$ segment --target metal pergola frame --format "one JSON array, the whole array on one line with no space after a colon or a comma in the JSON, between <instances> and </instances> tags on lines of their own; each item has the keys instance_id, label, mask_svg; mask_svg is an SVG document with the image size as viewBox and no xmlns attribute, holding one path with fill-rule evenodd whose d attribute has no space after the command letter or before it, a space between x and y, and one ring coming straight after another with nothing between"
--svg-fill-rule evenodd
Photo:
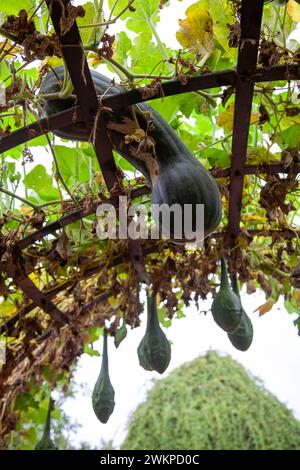
<instances>
[{"instance_id":1,"label":"metal pergola frame","mask_svg":"<svg viewBox=\"0 0 300 470\"><path fill-rule=\"evenodd\" d=\"M188 78L185 85L177 79L161 83L161 91L165 97L199 90L225 86L235 86L235 102L232 147L232 162L230 168L212 171L214 178L230 177L229 198L228 227L226 232L213 234L212 237L224 236L229 246L233 245L240 232L243 181L246 174L263 174L292 173L296 174L300 172L300 164L291 164L288 169L281 163L273 164L245 165L251 110L255 83L283 80L296 80L300 78L300 65L294 64L278 65L270 67L257 67L257 60L264 0L242 0L241 15L241 35L236 69L205 73ZM122 193L114 191L117 186L117 168L114 161L112 144L109 139L88 65L76 21L66 34L62 35L60 29L60 19L69 0L52 1L46 0L55 30L59 38L63 57L73 83L78 102L74 108L40 120L0 138L0 154L34 138L72 124L75 116L84 122L91 131L96 121L97 128L93 145L108 191L114 190L111 202ZM18 269L18 260L25 248L62 228L95 212L101 201L95 201L88 209L78 209L45 226L33 233L17 241L12 248L13 257L1 267L31 301L9 320L0 326L0 333L8 332L18 320L36 307L41 308L51 316L58 327L69 322L68 316L51 301L55 295L70 285L68 281L47 292L40 291L31 280ZM142 95L139 89L133 90L102 98L101 105L116 110L143 102ZM144 274L140 269L143 264L143 256L155 250L155 246L141 252L141 248L137 241L129 246L128 257L118 257L113 264L132 261L141 280ZM250 230L248 234L252 236L259 234L269 236L276 232L278 236L288 238L296 236L295 232L287 230L267 231ZM131 191L132 198L149 193L150 189L146 186ZM81 278L86 278L98 272L96 267L87 270ZM91 305L106 299L111 294L105 294L92 301ZM154 96L146 101L159 98Z\"/></svg>"}]
</instances>

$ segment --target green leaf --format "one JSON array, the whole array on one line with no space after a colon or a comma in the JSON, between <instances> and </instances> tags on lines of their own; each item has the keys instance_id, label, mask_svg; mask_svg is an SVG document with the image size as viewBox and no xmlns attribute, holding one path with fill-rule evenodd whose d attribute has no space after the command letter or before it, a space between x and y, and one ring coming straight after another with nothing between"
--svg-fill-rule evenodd
<instances>
[{"instance_id":1,"label":"green leaf","mask_svg":"<svg viewBox=\"0 0 300 470\"><path fill-rule=\"evenodd\" d=\"M27 12L32 13L36 5L35 4L35 0L1 0L1 11L7 15L15 15L17 16L20 10L25 9Z\"/></svg>"},{"instance_id":2,"label":"green leaf","mask_svg":"<svg viewBox=\"0 0 300 470\"><path fill-rule=\"evenodd\" d=\"M67 185L71 186L79 183L88 181L89 177L89 166L90 158L84 150L78 150L75 148L71 148L60 145L55 145L54 149L60 171Z\"/></svg>"},{"instance_id":3,"label":"green leaf","mask_svg":"<svg viewBox=\"0 0 300 470\"><path fill-rule=\"evenodd\" d=\"M295 124L284 130L281 134L278 144L282 146L282 148L297 148L300 144L300 140L299 125Z\"/></svg>"},{"instance_id":4,"label":"green leaf","mask_svg":"<svg viewBox=\"0 0 300 470\"><path fill-rule=\"evenodd\" d=\"M135 0L134 4L134 8L136 8L136 11L132 13L132 17L128 19L127 24L127 28L137 33L139 33L145 29L145 27L149 27L150 20L154 25L158 22L159 18L159 6L160 0Z\"/></svg>"},{"instance_id":5,"label":"green leaf","mask_svg":"<svg viewBox=\"0 0 300 470\"><path fill-rule=\"evenodd\" d=\"M43 147L47 145L48 143L46 137L42 135L42 136L37 137L29 141L28 142L28 147L43 146Z\"/></svg>"},{"instance_id":6,"label":"green leaf","mask_svg":"<svg viewBox=\"0 0 300 470\"><path fill-rule=\"evenodd\" d=\"M127 36L126 32L122 31L116 35L116 51L114 55L115 60L122 63L126 63L129 55L129 52L132 48L132 42L128 36Z\"/></svg>"},{"instance_id":7,"label":"green leaf","mask_svg":"<svg viewBox=\"0 0 300 470\"><path fill-rule=\"evenodd\" d=\"M84 7L85 12L85 16L81 18L81 17L77 18L77 22L78 26L82 25L93 24L96 22L96 13L95 4L92 2L89 2L82 4L83 9ZM83 44L87 45L87 42L92 42L96 39L95 38L91 36L93 29L94 28L80 28L80 33ZM97 28L97 31L99 31L99 28Z\"/></svg>"},{"instance_id":8,"label":"green leaf","mask_svg":"<svg viewBox=\"0 0 300 470\"><path fill-rule=\"evenodd\" d=\"M200 153L204 155L208 160L211 166L214 167L218 166L219 167L225 168L229 166L230 166L230 159L228 154L225 150L212 148L209 148Z\"/></svg>"},{"instance_id":9,"label":"green leaf","mask_svg":"<svg viewBox=\"0 0 300 470\"><path fill-rule=\"evenodd\" d=\"M90 345L85 344L84 346L83 353L88 354L88 355L93 357L94 356L100 357L100 353L96 350L89 346Z\"/></svg>"},{"instance_id":10,"label":"green leaf","mask_svg":"<svg viewBox=\"0 0 300 470\"><path fill-rule=\"evenodd\" d=\"M153 24L157 23L159 19L159 6L160 0L135 0L133 6L136 11L131 11L127 10L121 17L122 20L127 20L126 24L127 28L134 32L139 33L149 30L149 21L151 20ZM113 17L120 13L128 4L128 0L119 0L116 8L115 8ZM109 0L109 6L111 9L115 1L115 0Z\"/></svg>"},{"instance_id":11,"label":"green leaf","mask_svg":"<svg viewBox=\"0 0 300 470\"><path fill-rule=\"evenodd\" d=\"M23 182L27 189L31 189L35 191L36 194L46 201L58 198L58 193L57 189L53 187L53 177L47 174L45 167L40 164L33 168L24 178Z\"/></svg>"},{"instance_id":12,"label":"green leaf","mask_svg":"<svg viewBox=\"0 0 300 470\"><path fill-rule=\"evenodd\" d=\"M148 31L143 31L134 39L134 43L132 49L130 50L131 64L131 69L133 73L137 74L139 73L144 74L151 73L155 68L154 72L155 74L164 73L168 73L167 69L163 65L161 53L160 49L151 41L151 33Z\"/></svg>"}]
</instances>

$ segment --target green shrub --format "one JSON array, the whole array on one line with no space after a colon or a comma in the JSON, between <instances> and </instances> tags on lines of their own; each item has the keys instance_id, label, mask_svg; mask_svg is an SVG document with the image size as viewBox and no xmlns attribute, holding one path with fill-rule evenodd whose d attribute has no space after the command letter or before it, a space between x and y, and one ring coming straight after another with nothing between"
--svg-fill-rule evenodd
<instances>
[{"instance_id":1,"label":"green shrub","mask_svg":"<svg viewBox=\"0 0 300 470\"><path fill-rule=\"evenodd\" d=\"M175 370L166 378L157 382L153 389L149 392L146 402L140 405L134 413L129 424L128 434L122 447L124 449L255 449L300 449L300 423L293 416L290 410L275 397L264 389L262 385L247 373L242 366L229 357L222 357L213 352L209 352L204 356Z\"/></svg>"}]
</instances>

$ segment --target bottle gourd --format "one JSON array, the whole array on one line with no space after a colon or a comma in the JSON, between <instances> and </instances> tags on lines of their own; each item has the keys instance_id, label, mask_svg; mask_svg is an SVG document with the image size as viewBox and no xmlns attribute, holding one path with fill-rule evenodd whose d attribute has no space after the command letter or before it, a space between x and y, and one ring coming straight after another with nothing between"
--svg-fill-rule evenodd
<instances>
[{"instance_id":1,"label":"bottle gourd","mask_svg":"<svg viewBox=\"0 0 300 470\"><path fill-rule=\"evenodd\" d=\"M114 399L115 393L109 377L108 362L107 339L107 333L105 329L104 331L103 354L102 359L102 363L100 373L93 390L92 397L92 403L94 411L97 417L101 423L107 423L110 416L113 412L115 404Z\"/></svg>"},{"instance_id":2,"label":"bottle gourd","mask_svg":"<svg viewBox=\"0 0 300 470\"><path fill-rule=\"evenodd\" d=\"M221 281L220 288L218 292L213 301L211 309L214 320L221 328L227 332L233 332L239 325L242 318L242 312L243 314L241 303L239 297L232 290L229 284L228 275L226 263L223 257L221 260Z\"/></svg>"},{"instance_id":3,"label":"bottle gourd","mask_svg":"<svg viewBox=\"0 0 300 470\"><path fill-rule=\"evenodd\" d=\"M140 365L146 370L150 371L154 370L161 374L166 370L170 362L171 356L171 346L165 334L160 327L156 303L156 294L153 292L147 292L147 319L146 332L139 345L137 351Z\"/></svg>"},{"instance_id":4,"label":"bottle gourd","mask_svg":"<svg viewBox=\"0 0 300 470\"><path fill-rule=\"evenodd\" d=\"M158 225L161 234L168 235L173 242L181 244L194 239L198 241L212 233L218 226L222 216L221 201L218 186L210 174L190 152L170 125L155 110L145 103L140 103L135 109L138 124L133 123L131 110L127 108L118 110L118 114L112 112L106 115L105 119L110 138L115 150L144 174L152 190L151 201L153 205L160 205L165 204L169 207L176 203L182 212L175 221L171 212L171 218L161 217L161 212L154 208L153 215ZM73 99L50 99L47 95L59 92L64 75L64 67L57 67L52 71L48 72L41 82L40 92L46 96L44 110L47 116L72 108L75 103ZM151 161L143 156L138 149L125 142L125 136L116 126L112 130L111 120L116 121L124 126L125 118L145 131L154 145L153 157ZM59 136L70 140L89 141L92 132L87 129L83 121L79 121L53 132ZM91 73L97 94L102 95L105 91L107 96L114 95L126 91L121 86L112 86L110 79L91 69ZM200 219L197 205L203 205L204 221ZM151 114L153 125L149 128L145 112ZM185 212L187 224L184 219L183 210L185 205L189 205L190 212ZM154 161L155 171L151 173L150 162L153 168Z\"/></svg>"}]
</instances>

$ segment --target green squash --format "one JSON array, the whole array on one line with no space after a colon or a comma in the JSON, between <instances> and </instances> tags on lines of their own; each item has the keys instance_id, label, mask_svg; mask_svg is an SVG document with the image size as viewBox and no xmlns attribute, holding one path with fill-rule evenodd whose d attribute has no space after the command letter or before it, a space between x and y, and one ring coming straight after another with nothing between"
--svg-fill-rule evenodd
<instances>
[{"instance_id":1,"label":"green squash","mask_svg":"<svg viewBox=\"0 0 300 470\"><path fill-rule=\"evenodd\" d=\"M184 215L179 220L179 232L176 228L177 221L171 219L170 224L162 219L157 211L153 210L153 214L156 221L159 224L162 234L166 233L170 230L170 238L177 243L185 243L193 238L193 232L199 233L196 226L196 221L197 205L203 205L204 209L203 232L204 238L216 229L221 221L222 213L221 201L219 191L216 183L210 174L201 164L189 151L175 132L169 125L159 114L154 112L154 116L155 130L152 135L156 142L156 156L159 171L157 180L153 184L151 199L152 205L158 205L167 204L170 208L173 204L177 204L183 209L185 205L190 205L191 211L191 222L187 230L184 234Z\"/></svg>"},{"instance_id":2,"label":"green squash","mask_svg":"<svg viewBox=\"0 0 300 470\"><path fill-rule=\"evenodd\" d=\"M234 332L228 333L228 337L233 346L240 351L244 351L248 350L253 340L253 327L252 323L250 319L243 308L241 303L242 311L242 318L240 323ZM231 283L233 290L240 299L240 296L238 287L236 277L231 277Z\"/></svg>"},{"instance_id":3,"label":"green squash","mask_svg":"<svg viewBox=\"0 0 300 470\"><path fill-rule=\"evenodd\" d=\"M241 321L243 313L242 305L238 296L231 288L229 284L228 275L226 264L224 259L222 257L221 262L221 283L220 288L218 292L213 301L211 309L214 320L221 328L227 332L233 332L239 325Z\"/></svg>"},{"instance_id":4,"label":"green squash","mask_svg":"<svg viewBox=\"0 0 300 470\"><path fill-rule=\"evenodd\" d=\"M150 371L154 370L161 374L166 370L170 362L171 356L171 346L166 336L160 327L157 310L156 301L156 294L147 292L147 321L146 332L139 345L137 351L140 365L146 370Z\"/></svg>"},{"instance_id":5,"label":"green squash","mask_svg":"<svg viewBox=\"0 0 300 470\"><path fill-rule=\"evenodd\" d=\"M182 211L185 205L190 205L191 210L189 230L184 231L184 216L178 215L178 229L172 217L170 223L162 218L159 211L154 208L153 215L158 225L161 234L169 233L171 240L177 243L184 243L191 240L194 235L200 242L200 235L206 237L216 229L221 221L222 213L221 201L218 186L210 174L189 151L169 124L152 108L146 103L140 103L135 109L140 128L147 129L147 123L144 112L151 112L153 119L153 128L147 133L155 142L155 153L157 172L153 176L148 165L130 150L130 145L124 144L124 135L114 130L109 130L111 140L116 151L143 173L152 189L151 203L155 205L167 204L169 207L177 203ZM43 78L40 89L40 93L49 94L58 92L64 76L64 67L57 67ZM85 124L81 121L55 131L56 135L67 139L88 141L91 133L86 129ZM91 69L92 77L97 94L101 95L105 92L107 96L118 94L125 89L119 86L111 87L111 80ZM45 115L50 116L60 111L72 108L74 101L65 99L61 100L46 100L44 107ZM116 113L111 113L110 122L122 123L125 117L132 119L132 115L129 109L121 109ZM197 205L204 205L204 220L201 227L197 226Z\"/></svg>"},{"instance_id":6,"label":"green squash","mask_svg":"<svg viewBox=\"0 0 300 470\"><path fill-rule=\"evenodd\" d=\"M44 431L43 435L40 441L36 444L35 449L36 450L58 450L57 448L51 439L50 433L51 429L51 412L53 404L53 401L50 396L47 414Z\"/></svg>"},{"instance_id":7,"label":"green squash","mask_svg":"<svg viewBox=\"0 0 300 470\"><path fill-rule=\"evenodd\" d=\"M115 404L114 399L115 393L112 385L110 381L108 366L107 338L107 333L104 329L104 337L103 350L102 363L100 373L93 390L92 397L92 405L95 413L97 417L101 423L107 423L110 416L113 412Z\"/></svg>"}]
</instances>

